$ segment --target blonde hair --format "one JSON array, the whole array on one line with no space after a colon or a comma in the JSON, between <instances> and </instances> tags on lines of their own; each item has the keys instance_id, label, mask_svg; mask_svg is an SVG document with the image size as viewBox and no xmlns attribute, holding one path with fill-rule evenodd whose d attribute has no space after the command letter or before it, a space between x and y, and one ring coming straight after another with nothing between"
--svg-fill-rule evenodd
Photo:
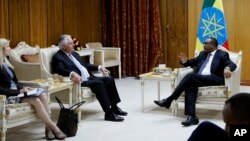
<instances>
[{"instance_id":1,"label":"blonde hair","mask_svg":"<svg viewBox=\"0 0 250 141\"><path fill-rule=\"evenodd\" d=\"M2 66L3 63L7 64L9 67L14 68L7 58L6 57L3 52L4 48L4 47L9 46L10 41L4 38L0 38L0 65Z\"/></svg>"}]
</instances>

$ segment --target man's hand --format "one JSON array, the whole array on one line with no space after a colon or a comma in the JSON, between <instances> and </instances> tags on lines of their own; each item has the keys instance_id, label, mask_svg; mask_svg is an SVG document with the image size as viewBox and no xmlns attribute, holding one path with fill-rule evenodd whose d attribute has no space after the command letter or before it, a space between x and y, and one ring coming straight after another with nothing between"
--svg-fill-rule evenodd
<instances>
[{"instance_id":1,"label":"man's hand","mask_svg":"<svg viewBox=\"0 0 250 141\"><path fill-rule=\"evenodd\" d=\"M74 72L73 71L70 79L75 83L80 84L81 84L83 80L82 80L81 76Z\"/></svg>"},{"instance_id":2,"label":"man's hand","mask_svg":"<svg viewBox=\"0 0 250 141\"><path fill-rule=\"evenodd\" d=\"M106 76L108 76L110 73L110 71L106 69L106 68L102 66L101 68L100 66L100 71Z\"/></svg>"},{"instance_id":3,"label":"man's hand","mask_svg":"<svg viewBox=\"0 0 250 141\"><path fill-rule=\"evenodd\" d=\"M180 58L181 62L185 63L187 60L186 54L184 53L182 51L178 57Z\"/></svg>"},{"instance_id":4,"label":"man's hand","mask_svg":"<svg viewBox=\"0 0 250 141\"><path fill-rule=\"evenodd\" d=\"M232 71L231 73L230 68L226 67L225 66L224 73L224 77L227 79L231 77Z\"/></svg>"}]
</instances>

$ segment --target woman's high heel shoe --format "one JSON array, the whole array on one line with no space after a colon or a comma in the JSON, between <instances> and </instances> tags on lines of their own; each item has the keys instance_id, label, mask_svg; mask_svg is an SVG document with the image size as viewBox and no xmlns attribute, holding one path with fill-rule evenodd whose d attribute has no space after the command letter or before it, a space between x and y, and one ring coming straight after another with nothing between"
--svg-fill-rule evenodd
<instances>
[{"instance_id":1,"label":"woman's high heel shoe","mask_svg":"<svg viewBox=\"0 0 250 141\"><path fill-rule=\"evenodd\" d=\"M53 133L56 139L61 140L65 139L67 137L63 132L59 130L60 131L54 131L52 130Z\"/></svg>"},{"instance_id":2,"label":"woman's high heel shoe","mask_svg":"<svg viewBox=\"0 0 250 141\"><path fill-rule=\"evenodd\" d=\"M45 127L45 131L46 139L49 140L54 140L55 138L54 134L53 133L50 129L46 128Z\"/></svg>"}]
</instances>

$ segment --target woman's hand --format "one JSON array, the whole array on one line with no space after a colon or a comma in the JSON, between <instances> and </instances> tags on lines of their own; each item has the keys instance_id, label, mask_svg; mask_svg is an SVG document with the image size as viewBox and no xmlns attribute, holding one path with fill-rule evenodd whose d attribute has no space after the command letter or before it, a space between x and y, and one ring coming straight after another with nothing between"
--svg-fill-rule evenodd
<instances>
[{"instance_id":1,"label":"woman's hand","mask_svg":"<svg viewBox=\"0 0 250 141\"><path fill-rule=\"evenodd\" d=\"M29 87L22 87L24 88L20 90L20 93L22 93L30 91L32 89Z\"/></svg>"}]
</instances>

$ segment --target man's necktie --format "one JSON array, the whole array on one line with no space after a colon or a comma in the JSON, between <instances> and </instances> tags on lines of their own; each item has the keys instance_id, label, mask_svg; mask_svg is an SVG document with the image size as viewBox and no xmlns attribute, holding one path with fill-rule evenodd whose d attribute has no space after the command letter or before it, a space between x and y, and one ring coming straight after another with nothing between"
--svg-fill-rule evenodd
<instances>
[{"instance_id":1,"label":"man's necktie","mask_svg":"<svg viewBox=\"0 0 250 141\"><path fill-rule=\"evenodd\" d=\"M208 62L211 55L210 52L208 55L207 53L207 58L206 59L200 68L198 72L198 74L201 74L203 70Z\"/></svg>"}]
</instances>

